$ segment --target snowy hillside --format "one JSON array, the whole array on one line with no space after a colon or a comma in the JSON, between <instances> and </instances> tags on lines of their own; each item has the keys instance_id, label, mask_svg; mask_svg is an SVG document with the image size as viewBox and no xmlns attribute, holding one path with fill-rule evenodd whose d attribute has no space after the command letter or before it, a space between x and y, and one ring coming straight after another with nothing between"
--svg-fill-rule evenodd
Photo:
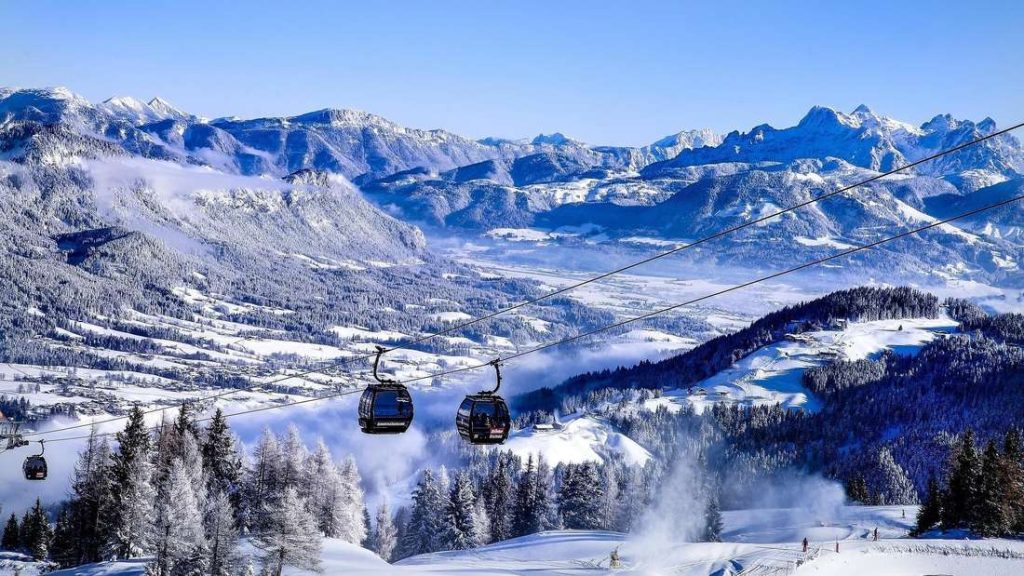
<instances>
[{"instance_id":1,"label":"snowy hillside","mask_svg":"<svg viewBox=\"0 0 1024 576\"><path fill-rule=\"evenodd\" d=\"M582 531L547 532L497 543L470 551L447 552L418 556L390 565L368 551L340 541L325 539L322 555L323 573L359 576L473 573L480 576L534 574L541 576L599 574L673 575L696 576L755 574L807 574L821 576L846 576L883 573L893 576L918 576L929 572L955 575L1016 576L1024 563L1024 545L1017 541L905 540L911 522L901 517L904 510L911 519L916 511L915 507L843 507L821 512L799 509L773 509L726 512L724 543L690 543L647 539L610 532ZM144 568L141 561L107 563L54 572L55 576L141 575ZM609 553L618 548L623 567L613 570L609 569ZM799 541L806 536L812 542L808 554L802 552ZM294 576L311 573L288 568L284 573ZM878 527L881 540L871 541L871 532ZM841 552L834 553L837 541Z\"/></svg>"}]
</instances>

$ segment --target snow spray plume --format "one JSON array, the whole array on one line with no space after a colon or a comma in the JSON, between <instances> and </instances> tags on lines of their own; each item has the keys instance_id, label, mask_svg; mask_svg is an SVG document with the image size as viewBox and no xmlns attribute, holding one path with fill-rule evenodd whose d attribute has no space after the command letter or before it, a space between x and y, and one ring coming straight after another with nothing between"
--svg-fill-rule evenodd
<instances>
[{"instance_id":1,"label":"snow spray plume","mask_svg":"<svg viewBox=\"0 0 1024 576\"><path fill-rule=\"evenodd\" d=\"M634 531L628 549L634 557L641 574L657 574L668 573L671 566L669 550L681 543L698 541L705 528L704 518L708 501L707 476L697 449L683 446L679 451L675 462L663 478L651 505L641 518L640 528Z\"/></svg>"}]
</instances>

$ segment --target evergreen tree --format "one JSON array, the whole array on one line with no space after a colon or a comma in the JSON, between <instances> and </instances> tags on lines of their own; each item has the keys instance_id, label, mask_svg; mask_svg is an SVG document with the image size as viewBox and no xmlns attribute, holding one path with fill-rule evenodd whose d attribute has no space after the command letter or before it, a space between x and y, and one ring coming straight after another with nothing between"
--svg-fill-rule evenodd
<instances>
[{"instance_id":1,"label":"evergreen tree","mask_svg":"<svg viewBox=\"0 0 1024 576\"><path fill-rule=\"evenodd\" d=\"M53 536L48 519L38 497L34 506L26 514L22 527L21 546L33 559L38 561L43 560L47 557L51 541Z\"/></svg>"},{"instance_id":2,"label":"evergreen tree","mask_svg":"<svg viewBox=\"0 0 1024 576\"><path fill-rule=\"evenodd\" d=\"M223 492L234 498L237 493L241 474L241 462L226 420L220 408L217 409L207 429L201 449L204 470L206 471L212 493Z\"/></svg>"},{"instance_id":3,"label":"evergreen tree","mask_svg":"<svg viewBox=\"0 0 1024 576\"><path fill-rule=\"evenodd\" d=\"M1016 428L1011 428L1006 434L1004 439L1001 466L1001 474L1005 487L1005 494L1007 509L1006 513L1010 526L1010 531L1014 533L1024 532L1024 451L1020 431Z\"/></svg>"},{"instance_id":4,"label":"evergreen tree","mask_svg":"<svg viewBox=\"0 0 1024 576\"><path fill-rule=\"evenodd\" d=\"M214 493L209 499L205 519L205 531L208 555L209 576L233 576L237 571L240 565L240 558L237 547L239 536L235 527L233 509L227 493L222 490Z\"/></svg>"},{"instance_id":5,"label":"evergreen tree","mask_svg":"<svg viewBox=\"0 0 1024 576\"><path fill-rule=\"evenodd\" d=\"M474 532L476 536L476 540L475 544L477 547L485 545L492 541L490 533L491 521L487 513L486 501L481 493L475 501L473 514Z\"/></svg>"},{"instance_id":6,"label":"evergreen tree","mask_svg":"<svg viewBox=\"0 0 1024 576\"><path fill-rule=\"evenodd\" d=\"M281 455L280 448L276 438L269 429L265 428L254 450L253 456L245 472L243 483L243 493L240 504L240 522L244 530L258 531L262 527L265 505L270 495L278 492L276 468Z\"/></svg>"},{"instance_id":7,"label":"evergreen tree","mask_svg":"<svg viewBox=\"0 0 1024 576\"><path fill-rule=\"evenodd\" d=\"M968 429L962 436L955 455L952 470L950 474L947 493L943 498L942 512L943 512L942 524L945 529L965 527L971 524L978 504L978 482L980 475L980 463L975 446L973 430Z\"/></svg>"},{"instance_id":8,"label":"evergreen tree","mask_svg":"<svg viewBox=\"0 0 1024 576\"><path fill-rule=\"evenodd\" d=\"M496 464L484 487L485 500L487 504L487 513L491 523L490 531L491 541L500 541L508 539L513 536L512 516L514 499L513 488L513 474L516 467L511 452L503 452L498 455Z\"/></svg>"},{"instance_id":9,"label":"evergreen tree","mask_svg":"<svg viewBox=\"0 0 1024 576\"><path fill-rule=\"evenodd\" d=\"M404 535L400 543L400 557L404 558L409 556L437 551L441 546L443 535L443 520L442 515L446 508L445 503L446 499L439 491L439 487L432 471L428 469L424 471L418 484L412 496L413 501Z\"/></svg>"},{"instance_id":10,"label":"evergreen tree","mask_svg":"<svg viewBox=\"0 0 1024 576\"><path fill-rule=\"evenodd\" d=\"M513 516L513 536L522 536L540 532L542 524L538 500L539 496L538 476L534 468L532 454L528 458L526 468L520 476L516 486L515 504Z\"/></svg>"},{"instance_id":11,"label":"evergreen tree","mask_svg":"<svg viewBox=\"0 0 1024 576\"><path fill-rule=\"evenodd\" d=\"M394 553L397 542L397 529L389 511L387 501L383 500L377 509L374 529L370 549L385 561L391 561Z\"/></svg>"},{"instance_id":12,"label":"evergreen tree","mask_svg":"<svg viewBox=\"0 0 1024 576\"><path fill-rule=\"evenodd\" d=\"M367 523L363 513L365 509L363 492L358 468L353 457L349 456L343 462L338 472L339 482L334 486L333 495L340 513L340 523L335 533L337 537L347 542L358 544L365 539L367 531Z\"/></svg>"},{"instance_id":13,"label":"evergreen tree","mask_svg":"<svg viewBox=\"0 0 1024 576\"><path fill-rule=\"evenodd\" d=\"M141 535L132 524L133 520L126 516L145 508L148 504L143 500L134 500L147 492L145 487L137 484L144 476L151 450L150 434L145 425L143 412L136 405L129 414L124 430L117 434L118 449L111 458L110 472L112 504L110 508L108 549L111 555L118 558L130 558L141 552L143 547L139 545L138 539Z\"/></svg>"},{"instance_id":14,"label":"evergreen tree","mask_svg":"<svg viewBox=\"0 0 1024 576\"><path fill-rule=\"evenodd\" d=\"M18 521L16 516L13 512L5 526L0 544L3 549L12 551L20 549L20 538Z\"/></svg>"},{"instance_id":15,"label":"evergreen tree","mask_svg":"<svg viewBox=\"0 0 1024 576\"><path fill-rule=\"evenodd\" d=\"M982 455L980 473L977 489L977 508L973 512L971 528L977 533L983 536L990 537L1000 536L1009 534L1012 527L1012 522L1006 491L1007 486L1006 480L1003 476L1003 461L994 441L989 441Z\"/></svg>"},{"instance_id":16,"label":"evergreen tree","mask_svg":"<svg viewBox=\"0 0 1024 576\"><path fill-rule=\"evenodd\" d=\"M264 572L270 576L281 576L284 566L292 566L300 569L318 571L320 567L321 537L314 518L309 512L295 488L286 487L281 497L267 505L264 527L254 540L255 545L263 551Z\"/></svg>"},{"instance_id":17,"label":"evergreen tree","mask_svg":"<svg viewBox=\"0 0 1024 576\"><path fill-rule=\"evenodd\" d=\"M169 474L160 487L155 511L153 545L156 557L147 569L150 576L176 576L182 574L193 574L206 571L207 550L204 529L204 520L197 491L204 487L194 483L185 463L179 457L171 462Z\"/></svg>"},{"instance_id":18,"label":"evergreen tree","mask_svg":"<svg viewBox=\"0 0 1024 576\"><path fill-rule=\"evenodd\" d=\"M934 477L930 477L928 483L926 497L918 512L915 534L920 535L937 526L941 520L942 516L942 495L938 483Z\"/></svg>"},{"instance_id":19,"label":"evergreen tree","mask_svg":"<svg viewBox=\"0 0 1024 576\"><path fill-rule=\"evenodd\" d=\"M478 540L474 518L475 497L471 480L466 472L461 472L456 475L454 484L452 485L446 511L444 543L447 550L464 550L476 547Z\"/></svg>"},{"instance_id":20,"label":"evergreen tree","mask_svg":"<svg viewBox=\"0 0 1024 576\"><path fill-rule=\"evenodd\" d=\"M550 467L540 454L537 461L536 486L536 501L537 513L540 520L539 531L559 530L562 526L555 493L554 478Z\"/></svg>"},{"instance_id":21,"label":"evergreen tree","mask_svg":"<svg viewBox=\"0 0 1024 576\"><path fill-rule=\"evenodd\" d=\"M106 437L98 437L93 427L85 447L80 453L74 469L71 485L71 497L68 504L72 535L68 540L62 539L55 543L58 555L72 560L68 560L73 565L96 562L102 559L103 553L115 530L114 519L117 515L114 507L117 499L113 492L114 474L112 453ZM70 551L62 548L67 545L71 545Z\"/></svg>"},{"instance_id":22,"label":"evergreen tree","mask_svg":"<svg viewBox=\"0 0 1024 576\"><path fill-rule=\"evenodd\" d=\"M850 478L846 485L846 492L848 499L852 502L863 504L868 503L871 499L865 479L859 475L855 475Z\"/></svg>"},{"instance_id":23,"label":"evergreen tree","mask_svg":"<svg viewBox=\"0 0 1024 576\"><path fill-rule=\"evenodd\" d=\"M603 508L604 496L598 465L592 462L587 462L580 464L572 464L566 465L559 493L559 508L565 529L602 529L604 518L604 512Z\"/></svg>"},{"instance_id":24,"label":"evergreen tree","mask_svg":"<svg viewBox=\"0 0 1024 576\"><path fill-rule=\"evenodd\" d=\"M294 424L290 424L284 437L279 440L281 447L280 453L275 468L275 490L279 493L288 488L294 488L301 494L301 481L306 458L308 453L297 428Z\"/></svg>"},{"instance_id":25,"label":"evergreen tree","mask_svg":"<svg viewBox=\"0 0 1024 576\"><path fill-rule=\"evenodd\" d=\"M703 531L702 540L706 542L720 542L723 529L723 521L719 505L719 501L717 495L713 494L709 498L706 507L704 521L705 526Z\"/></svg>"},{"instance_id":26,"label":"evergreen tree","mask_svg":"<svg viewBox=\"0 0 1024 576\"><path fill-rule=\"evenodd\" d=\"M54 530L50 553L50 558L61 568L71 567L79 564L76 553L75 530L69 505L63 505L59 511Z\"/></svg>"}]
</instances>

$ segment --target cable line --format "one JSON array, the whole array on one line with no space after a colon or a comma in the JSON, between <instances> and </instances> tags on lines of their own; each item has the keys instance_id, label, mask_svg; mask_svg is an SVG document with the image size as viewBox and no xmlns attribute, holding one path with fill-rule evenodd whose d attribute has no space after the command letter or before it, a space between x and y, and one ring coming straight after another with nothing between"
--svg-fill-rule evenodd
<instances>
[{"instance_id":1,"label":"cable line","mask_svg":"<svg viewBox=\"0 0 1024 576\"><path fill-rule=\"evenodd\" d=\"M739 290L809 268L861 252L947 224L951 222L1012 204L1024 200L1024 193L1005 200L974 209L872 242L851 248L835 254L817 259L737 285L726 288L680 303L600 327L569 337L510 355L504 360L511 360L546 350L665 313L725 294ZM223 415L227 418L282 408L286 408L349 395L362 390L356 389L286 403L245 410ZM493 366L493 362L485 362L430 374L409 379L406 383L420 381ZM51 439L47 442L55 442L87 438L89 435ZM114 433L104 433L98 435L109 435ZM210 420L207 418L196 422ZM61 431L56 430L47 434Z\"/></svg>"},{"instance_id":2,"label":"cable line","mask_svg":"<svg viewBox=\"0 0 1024 576\"><path fill-rule=\"evenodd\" d=\"M581 287L703 244L832 197L981 143L1024 127L1024 121L948 149L943 150L899 167L823 194L772 213L725 229L694 241L657 254L565 287L551 291L538 297L453 325L439 331L417 337L402 345L387 349L385 353L400 350L406 350L415 345L453 332L571 291ZM199 401L214 400L234 394L316 373L325 374L320 368L313 368L266 382L256 382L249 386L231 389L194 400ZM317 362L312 365L329 367L346 365L356 361L374 358L375 353ZM40 432L24 435L30 437L72 430L92 425L92 423L83 423L45 432ZM159 412L175 408L184 403L147 410L144 414ZM95 422L101 424L125 419L126 415ZM236 340L241 341L252 339L247 337ZM514 355L507 358L518 357Z\"/></svg>"}]
</instances>

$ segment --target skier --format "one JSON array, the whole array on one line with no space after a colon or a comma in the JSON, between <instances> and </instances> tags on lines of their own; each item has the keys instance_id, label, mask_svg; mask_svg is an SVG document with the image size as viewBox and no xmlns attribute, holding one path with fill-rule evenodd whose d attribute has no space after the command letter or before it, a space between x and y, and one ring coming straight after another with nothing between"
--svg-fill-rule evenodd
<instances>
[{"instance_id":1,"label":"skier","mask_svg":"<svg viewBox=\"0 0 1024 576\"><path fill-rule=\"evenodd\" d=\"M808 551L809 543L807 538L805 537L802 542L803 552L805 555Z\"/></svg>"},{"instance_id":2,"label":"skier","mask_svg":"<svg viewBox=\"0 0 1024 576\"><path fill-rule=\"evenodd\" d=\"M878 529L876 526L873 532L873 541L878 541L878 535L879 537Z\"/></svg>"},{"instance_id":3,"label":"skier","mask_svg":"<svg viewBox=\"0 0 1024 576\"><path fill-rule=\"evenodd\" d=\"M839 547L839 543L837 540L835 546L835 552L838 554L840 552Z\"/></svg>"}]
</instances>

